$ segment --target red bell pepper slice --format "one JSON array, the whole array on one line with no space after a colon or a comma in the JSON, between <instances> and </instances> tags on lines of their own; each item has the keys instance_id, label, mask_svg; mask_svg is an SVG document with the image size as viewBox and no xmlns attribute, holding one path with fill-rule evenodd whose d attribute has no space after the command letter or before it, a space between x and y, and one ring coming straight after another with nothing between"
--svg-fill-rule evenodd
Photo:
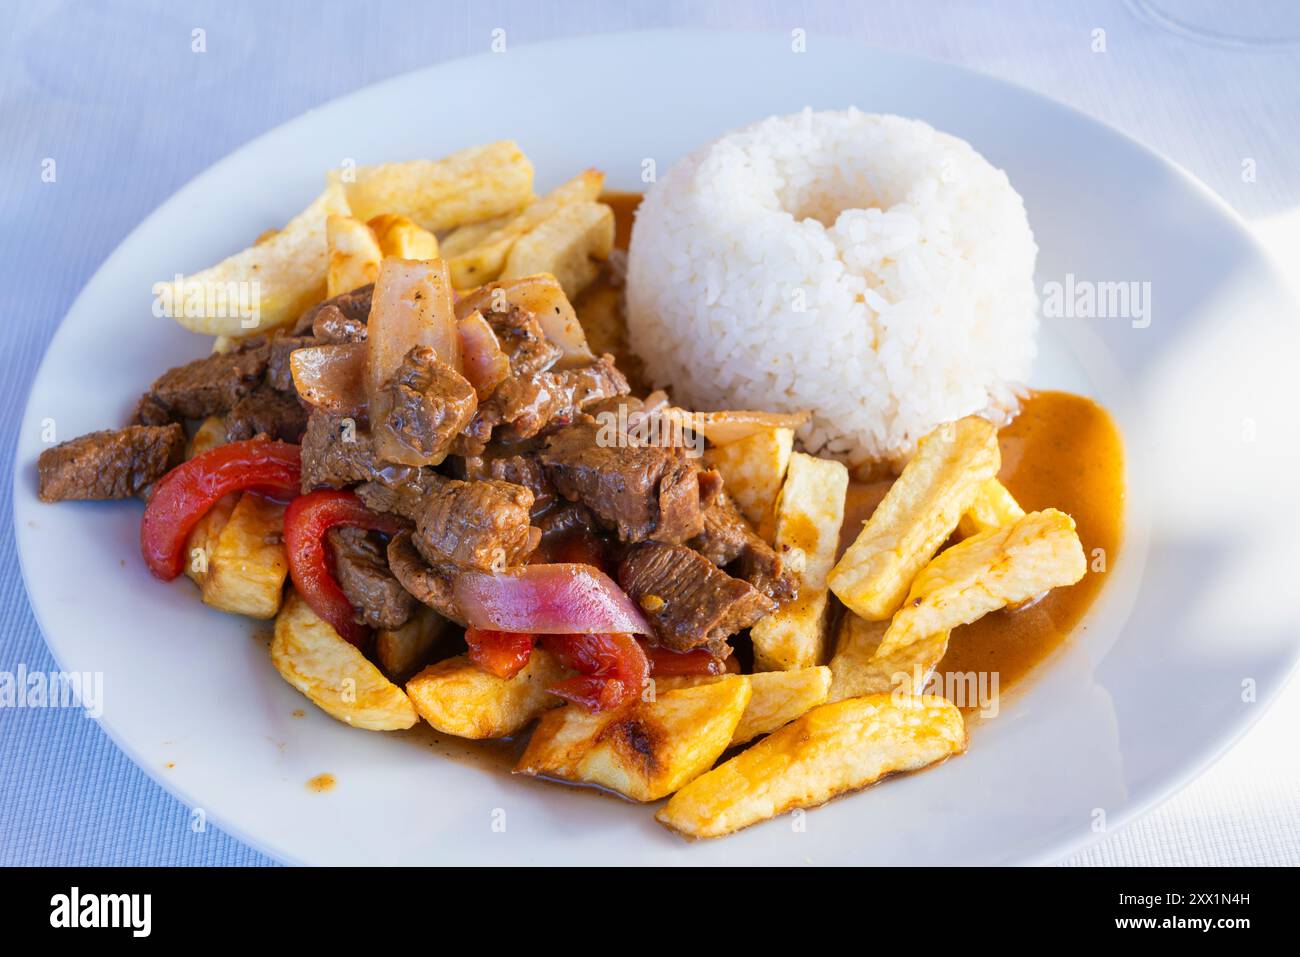
<instances>
[{"instance_id":1,"label":"red bell pepper slice","mask_svg":"<svg viewBox=\"0 0 1300 957\"><path fill-rule=\"evenodd\" d=\"M528 664L536 636L526 633L467 628L465 634L465 639L469 649L468 657L475 666L500 678L511 679Z\"/></svg>"},{"instance_id":2,"label":"red bell pepper slice","mask_svg":"<svg viewBox=\"0 0 1300 957\"><path fill-rule=\"evenodd\" d=\"M286 511L284 519L284 536L291 578L295 589L313 611L347 641L358 646L364 645L370 630L356 620L355 610L332 575L325 539L327 529L341 525L359 527L392 535L408 527L408 523L396 516L370 511L352 492L321 490L294 498Z\"/></svg>"},{"instance_id":3,"label":"red bell pepper slice","mask_svg":"<svg viewBox=\"0 0 1300 957\"><path fill-rule=\"evenodd\" d=\"M663 647L641 642L642 647L649 661L650 673L654 677L722 675L728 671L728 663L701 648L685 652L675 652Z\"/></svg>"},{"instance_id":4,"label":"red bell pepper slice","mask_svg":"<svg viewBox=\"0 0 1300 957\"><path fill-rule=\"evenodd\" d=\"M165 581L173 580L182 572L185 562L184 545L192 528L221 498L232 492L250 490L276 497L289 497L298 491L300 480L300 447L296 445L262 439L251 439L218 446L181 464L159 479L145 509L141 525L141 549L146 565L154 576Z\"/></svg>"},{"instance_id":5,"label":"red bell pepper slice","mask_svg":"<svg viewBox=\"0 0 1300 957\"><path fill-rule=\"evenodd\" d=\"M640 696L649 679L649 663L641 646L631 635L616 633L593 633L589 634L545 635L541 637L543 647L558 657L563 664L579 672L579 676L564 680L546 690L591 711L602 711L629 703Z\"/></svg>"}]
</instances>

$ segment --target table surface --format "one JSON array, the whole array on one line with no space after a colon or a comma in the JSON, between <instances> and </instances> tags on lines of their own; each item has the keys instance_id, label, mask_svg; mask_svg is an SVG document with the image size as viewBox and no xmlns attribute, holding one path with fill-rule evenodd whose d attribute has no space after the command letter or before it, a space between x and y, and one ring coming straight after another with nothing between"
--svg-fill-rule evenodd
<instances>
[{"instance_id":1,"label":"table surface","mask_svg":"<svg viewBox=\"0 0 1300 957\"><path fill-rule=\"evenodd\" d=\"M247 140L312 107L372 82L436 62L484 51L499 27L513 46L571 35L654 28L807 31L811 51L818 35L834 35L954 62L1030 87L1099 118L1185 166L1247 218L1294 277L1300 248L1300 48L1212 42L1157 23L1146 2L1196 17L1206 6L1198 0L1111 0L1093 3L1035 2L715 2L702 11L681 3L581 0L553 10L531 2L376 2L360 8L339 2L167 4L160 2L78 4L53 0L8 11L0 69L1 154L0 315L4 315L0 373L0 420L22 429L40 425L20 420L34 370L59 322L91 274L135 225L186 181ZM195 834L188 809L134 767L93 721L72 710L0 710L0 864L268 865L273 862L214 828ZM1276 705L1218 765L1164 805L1064 863L1081 865L1300 864L1300 755L1292 732L1300 721L1300 682L1293 682ZM55 668L27 601L12 543L12 435L3 443L0 498L0 673ZM1294 11L1273 2L1225 25L1229 32L1300 35ZM194 29L205 30L206 53L191 51ZM56 182L41 180L45 160L56 162ZM1241 174L1246 160L1253 160L1254 180ZM1096 52L1097 30L1104 31L1105 52Z\"/></svg>"}]
</instances>

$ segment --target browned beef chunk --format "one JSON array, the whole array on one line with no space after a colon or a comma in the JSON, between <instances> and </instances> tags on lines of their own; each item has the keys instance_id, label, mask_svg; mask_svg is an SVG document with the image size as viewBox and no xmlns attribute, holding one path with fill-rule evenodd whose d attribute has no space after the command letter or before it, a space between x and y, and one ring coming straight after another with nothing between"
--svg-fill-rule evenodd
<instances>
[{"instance_id":1,"label":"browned beef chunk","mask_svg":"<svg viewBox=\"0 0 1300 957\"><path fill-rule=\"evenodd\" d=\"M780 605L794 599L797 590L797 579L784 570L781 556L757 535L729 497L723 490L704 513L704 531L688 543L716 566L724 568L736 562L738 575Z\"/></svg>"},{"instance_id":2,"label":"browned beef chunk","mask_svg":"<svg viewBox=\"0 0 1300 957\"><path fill-rule=\"evenodd\" d=\"M470 383L453 368L438 359L433 349L417 345L409 351L393 376L371 403L370 416L375 437L387 454L401 461L435 464L442 461L453 440L469 422L477 407L476 393Z\"/></svg>"},{"instance_id":3,"label":"browned beef chunk","mask_svg":"<svg viewBox=\"0 0 1300 957\"><path fill-rule=\"evenodd\" d=\"M361 528L335 527L326 532L333 559L333 572L340 587L355 609L357 622L374 628L395 629L405 624L414 611L415 601L390 571L385 546L378 543L373 535Z\"/></svg>"},{"instance_id":4,"label":"browned beef chunk","mask_svg":"<svg viewBox=\"0 0 1300 957\"><path fill-rule=\"evenodd\" d=\"M522 486L530 490L533 495L532 515L536 517L548 511L556 501L556 494L544 468L533 454L511 454L485 457L476 457L465 460L465 478L473 480L494 479Z\"/></svg>"},{"instance_id":5,"label":"browned beef chunk","mask_svg":"<svg viewBox=\"0 0 1300 957\"><path fill-rule=\"evenodd\" d=\"M135 496L183 460L186 441L184 430L178 423L161 426L134 425L123 429L99 431L73 439L42 452L38 460L39 496L43 501L120 499Z\"/></svg>"},{"instance_id":6,"label":"browned beef chunk","mask_svg":"<svg viewBox=\"0 0 1300 957\"><path fill-rule=\"evenodd\" d=\"M491 571L499 571L523 561L537 546L541 533L530 525L531 492L521 486L499 481L465 481L445 479L431 490L418 517L415 544L422 555L431 563L449 563Z\"/></svg>"},{"instance_id":7,"label":"browned beef chunk","mask_svg":"<svg viewBox=\"0 0 1300 957\"><path fill-rule=\"evenodd\" d=\"M389 542L387 554L390 569L406 591L422 603L432 608L444 617L462 626L467 624L462 613L455 603L452 590L453 567L432 567L426 563L414 544L412 534L404 531L397 534Z\"/></svg>"},{"instance_id":8,"label":"browned beef chunk","mask_svg":"<svg viewBox=\"0 0 1300 957\"><path fill-rule=\"evenodd\" d=\"M226 413L241 399L261 384L268 366L270 347L266 339L259 336L236 343L228 353L216 353L170 370L154 382L137 407L136 420L142 424L162 424L161 420L201 419L210 415Z\"/></svg>"},{"instance_id":9,"label":"browned beef chunk","mask_svg":"<svg viewBox=\"0 0 1300 957\"><path fill-rule=\"evenodd\" d=\"M351 418L333 415L314 409L309 413L306 430L301 440L302 486L303 493L319 487L340 488L361 482L381 480L397 486L409 480L417 470L409 467L392 465L381 461L375 453L373 440L367 429Z\"/></svg>"},{"instance_id":10,"label":"browned beef chunk","mask_svg":"<svg viewBox=\"0 0 1300 957\"><path fill-rule=\"evenodd\" d=\"M568 501L581 501L626 542L649 540L678 544L699 535L703 530L703 510L710 502L701 498L700 468L677 446L634 446L629 439L604 430L595 420L585 419L551 436L540 457L558 492ZM716 489L711 478L705 482L706 489Z\"/></svg>"},{"instance_id":11,"label":"browned beef chunk","mask_svg":"<svg viewBox=\"0 0 1300 957\"><path fill-rule=\"evenodd\" d=\"M355 491L366 506L374 511L398 514L415 522L424 510L429 494L445 481L444 477L428 469L410 469L406 470L388 470L377 479L358 486Z\"/></svg>"},{"instance_id":12,"label":"browned beef chunk","mask_svg":"<svg viewBox=\"0 0 1300 957\"><path fill-rule=\"evenodd\" d=\"M482 313L496 335L503 351L509 360L512 376L529 377L550 368L563 356L563 351L546 337L537 320L531 313L507 303L507 309L503 312L489 311Z\"/></svg>"},{"instance_id":13,"label":"browned beef chunk","mask_svg":"<svg viewBox=\"0 0 1300 957\"><path fill-rule=\"evenodd\" d=\"M290 356L294 350L314 346L320 344L313 336L276 336L270 340L270 350L266 375L266 382L271 388L288 393L296 393L291 371Z\"/></svg>"},{"instance_id":14,"label":"browned beef chunk","mask_svg":"<svg viewBox=\"0 0 1300 957\"><path fill-rule=\"evenodd\" d=\"M306 310L298 320L292 331L293 336L313 335L323 343L332 343L360 341L366 337L366 325L370 311L374 284L369 284L328 299Z\"/></svg>"},{"instance_id":15,"label":"browned beef chunk","mask_svg":"<svg viewBox=\"0 0 1300 957\"><path fill-rule=\"evenodd\" d=\"M506 441L515 441L539 435L571 424L582 410L600 401L628 394L628 380L615 368L612 356L604 355L593 364L569 370L545 372L531 377L512 377L501 384L488 402L505 428L500 436Z\"/></svg>"},{"instance_id":16,"label":"browned beef chunk","mask_svg":"<svg viewBox=\"0 0 1300 957\"><path fill-rule=\"evenodd\" d=\"M601 529L596 518L584 504L565 502L547 512L546 514L534 520L544 538L555 536L578 529L595 533Z\"/></svg>"},{"instance_id":17,"label":"browned beef chunk","mask_svg":"<svg viewBox=\"0 0 1300 957\"><path fill-rule=\"evenodd\" d=\"M646 542L631 548L622 560L618 572L619 583L645 613L659 643L675 651L685 651L703 646L720 658L730 653L726 638L751 625L776 609L776 604L746 582L730 577L697 552L684 546Z\"/></svg>"},{"instance_id":18,"label":"browned beef chunk","mask_svg":"<svg viewBox=\"0 0 1300 957\"><path fill-rule=\"evenodd\" d=\"M295 395L277 391L267 386L263 386L240 399L225 416L227 441L238 441L251 438L259 434L288 442L297 443L305 430L308 416L307 411Z\"/></svg>"}]
</instances>

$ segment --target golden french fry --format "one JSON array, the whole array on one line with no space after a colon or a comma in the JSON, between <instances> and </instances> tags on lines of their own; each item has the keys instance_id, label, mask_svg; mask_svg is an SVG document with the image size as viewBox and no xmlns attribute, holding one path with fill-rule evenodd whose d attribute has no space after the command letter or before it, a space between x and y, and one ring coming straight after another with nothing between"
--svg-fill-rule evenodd
<instances>
[{"instance_id":1,"label":"golden french fry","mask_svg":"<svg viewBox=\"0 0 1300 957\"><path fill-rule=\"evenodd\" d=\"M942 552L917 575L902 608L894 617L876 654L886 656L919 640L974 621L995 610L1027 600L1053 588L1077 583L1086 573L1086 562L1072 517L1056 509L1030 513L1013 524L973 536Z\"/></svg>"},{"instance_id":2,"label":"golden french fry","mask_svg":"<svg viewBox=\"0 0 1300 957\"><path fill-rule=\"evenodd\" d=\"M573 298L595 280L600 270L600 263L608 258L613 248L614 232L614 216L611 208L598 202L582 201L566 206L513 243L499 278L506 280L544 273L554 275L569 298Z\"/></svg>"},{"instance_id":3,"label":"golden french fry","mask_svg":"<svg viewBox=\"0 0 1300 957\"><path fill-rule=\"evenodd\" d=\"M1024 517L1025 511L1006 488L996 479L990 479L981 485L973 502L961 518L958 525L958 531L963 538L1008 525Z\"/></svg>"},{"instance_id":4,"label":"golden french fry","mask_svg":"<svg viewBox=\"0 0 1300 957\"><path fill-rule=\"evenodd\" d=\"M927 636L886 656L876 655L889 623L866 621L847 611L840 622L835 653L830 662L832 681L829 697L830 702L900 689L911 694L921 693L947 650L949 635L947 631Z\"/></svg>"},{"instance_id":5,"label":"golden french fry","mask_svg":"<svg viewBox=\"0 0 1300 957\"><path fill-rule=\"evenodd\" d=\"M984 419L969 417L938 427L921 441L918 450L828 577L830 588L849 609L867 620L886 620L899 608L914 577L952 533L963 513L969 508L982 484L996 475L1001 459L994 427Z\"/></svg>"},{"instance_id":6,"label":"golden french fry","mask_svg":"<svg viewBox=\"0 0 1300 957\"><path fill-rule=\"evenodd\" d=\"M419 605L406 624L396 629L379 629L375 636L375 655L383 672L395 681L410 675L426 660L434 646L450 626L448 621L426 606Z\"/></svg>"},{"instance_id":7,"label":"golden french fry","mask_svg":"<svg viewBox=\"0 0 1300 957\"><path fill-rule=\"evenodd\" d=\"M441 257L449 259L463 254L484 243L487 238L513 220L523 211L522 207L493 218L460 226L445 235L440 243Z\"/></svg>"},{"instance_id":8,"label":"golden french fry","mask_svg":"<svg viewBox=\"0 0 1300 957\"><path fill-rule=\"evenodd\" d=\"M416 160L356 168L354 181L345 184L353 215L364 221L385 213L404 215L424 229L435 233L487 219L516 209L532 201L533 167L514 141L500 141L458 151L439 160ZM337 171L331 175L336 182L343 179Z\"/></svg>"},{"instance_id":9,"label":"golden french fry","mask_svg":"<svg viewBox=\"0 0 1300 957\"><path fill-rule=\"evenodd\" d=\"M751 696L750 684L738 675L715 682L671 691L609 711L593 713L573 704L544 714L515 772L603 786L638 801L652 801L671 793L709 768L726 748Z\"/></svg>"},{"instance_id":10,"label":"golden french fry","mask_svg":"<svg viewBox=\"0 0 1300 957\"><path fill-rule=\"evenodd\" d=\"M772 671L740 676L750 684L752 695L728 745L734 747L776 730L827 700L832 678L830 668L818 666L786 671ZM727 676L669 676L655 679L656 694L684 687L691 687L723 680Z\"/></svg>"},{"instance_id":11,"label":"golden french fry","mask_svg":"<svg viewBox=\"0 0 1300 957\"><path fill-rule=\"evenodd\" d=\"M230 493L217 501L195 524L187 537L185 573L201 590L207 580L211 564L211 558L222 530L227 523L243 493Z\"/></svg>"},{"instance_id":12,"label":"golden french fry","mask_svg":"<svg viewBox=\"0 0 1300 957\"><path fill-rule=\"evenodd\" d=\"M467 290L484 284L498 278L514 243L521 237L542 224L567 206L580 202L595 200L600 194L605 175L595 170L587 170L554 190L543 198L527 206L514 218L490 233L470 249L458 254L446 253L454 287L459 290Z\"/></svg>"},{"instance_id":13,"label":"golden french fry","mask_svg":"<svg viewBox=\"0 0 1300 957\"><path fill-rule=\"evenodd\" d=\"M406 691L419 714L437 730L463 738L478 739L505 737L522 729L543 713L564 703L562 699L545 690L571 673L543 648L534 648L526 666L511 679L499 678L475 666L463 655L430 665L406 683Z\"/></svg>"},{"instance_id":14,"label":"golden french fry","mask_svg":"<svg viewBox=\"0 0 1300 957\"><path fill-rule=\"evenodd\" d=\"M843 463L793 452L776 508L775 547L799 578L798 597L756 623L751 630L755 671L787 670L818 665L825 660L828 627L828 602L827 575L835 561L849 474Z\"/></svg>"},{"instance_id":15,"label":"golden french fry","mask_svg":"<svg viewBox=\"0 0 1300 957\"><path fill-rule=\"evenodd\" d=\"M890 773L917 770L961 752L967 742L961 712L948 700L935 696L910 697L881 694L822 705L775 732L742 753L684 786L656 815L657 820L682 835L695 838L718 837L796 808L814 807L842 793L868 786Z\"/></svg>"},{"instance_id":16,"label":"golden french fry","mask_svg":"<svg viewBox=\"0 0 1300 957\"><path fill-rule=\"evenodd\" d=\"M325 223L330 214L348 215L350 211L342 187L332 184L307 208L277 233L209 268L174 281L154 284L153 291L162 312L193 332L235 338L267 332L295 321L305 309L325 296L328 260Z\"/></svg>"},{"instance_id":17,"label":"golden french fry","mask_svg":"<svg viewBox=\"0 0 1300 957\"><path fill-rule=\"evenodd\" d=\"M295 591L290 589L276 621L270 650L272 662L283 678L329 715L352 726L369 730L397 730L409 728L417 721L416 711L402 690L391 682L354 646L345 640L329 625L317 616Z\"/></svg>"},{"instance_id":18,"label":"golden french fry","mask_svg":"<svg viewBox=\"0 0 1300 957\"><path fill-rule=\"evenodd\" d=\"M382 255L414 260L426 260L440 258L439 244L435 235L419 226L407 217L396 214L387 213L371 218L367 223L377 239Z\"/></svg>"},{"instance_id":19,"label":"golden french fry","mask_svg":"<svg viewBox=\"0 0 1300 957\"><path fill-rule=\"evenodd\" d=\"M756 528L760 535L770 542L774 534L775 505L791 459L794 435L793 428L763 428L737 441L707 449L704 459L706 464L721 474L727 491L743 514Z\"/></svg>"},{"instance_id":20,"label":"golden french fry","mask_svg":"<svg viewBox=\"0 0 1300 957\"><path fill-rule=\"evenodd\" d=\"M223 416L214 415L207 418L201 423L189 441L186 455L187 459L226 443L226 423Z\"/></svg>"},{"instance_id":21,"label":"golden french fry","mask_svg":"<svg viewBox=\"0 0 1300 957\"><path fill-rule=\"evenodd\" d=\"M202 599L204 603L223 611L264 619L273 618L280 609L288 567L287 553L283 541L283 518L286 506L254 494L242 494L219 533L207 559L207 575L202 584Z\"/></svg>"},{"instance_id":22,"label":"golden french fry","mask_svg":"<svg viewBox=\"0 0 1300 957\"><path fill-rule=\"evenodd\" d=\"M326 235L329 258L328 262L326 292L327 297L333 297L376 281L383 254L374 233L366 223L348 216L332 215L326 219Z\"/></svg>"}]
</instances>

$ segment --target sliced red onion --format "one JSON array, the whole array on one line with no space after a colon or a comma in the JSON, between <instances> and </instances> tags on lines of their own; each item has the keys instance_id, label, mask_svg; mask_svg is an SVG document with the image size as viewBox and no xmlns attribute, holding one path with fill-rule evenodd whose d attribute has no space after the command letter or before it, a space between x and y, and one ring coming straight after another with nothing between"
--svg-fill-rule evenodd
<instances>
[{"instance_id":1,"label":"sliced red onion","mask_svg":"<svg viewBox=\"0 0 1300 957\"><path fill-rule=\"evenodd\" d=\"M611 632L650 635L649 625L631 600L613 580L594 566L580 564L537 564L493 575L475 571L458 574L453 586L454 597L468 624L475 628L541 634L566 634Z\"/></svg>"}]
</instances>

